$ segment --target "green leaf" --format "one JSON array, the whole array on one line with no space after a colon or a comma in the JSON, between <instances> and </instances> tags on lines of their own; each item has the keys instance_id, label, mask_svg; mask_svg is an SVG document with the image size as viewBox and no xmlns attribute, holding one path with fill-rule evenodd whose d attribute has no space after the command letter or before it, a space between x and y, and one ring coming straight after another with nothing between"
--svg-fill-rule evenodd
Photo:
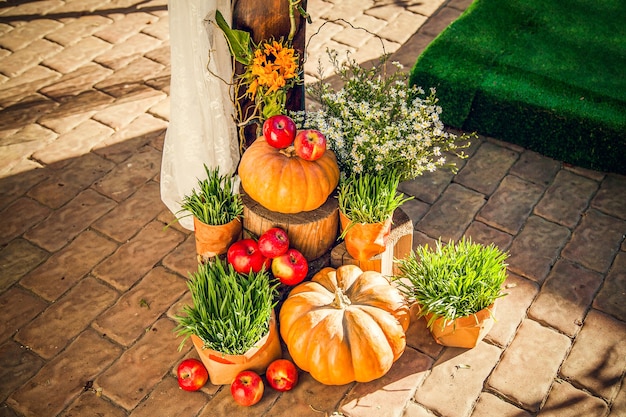
<instances>
[{"instance_id":1,"label":"green leaf","mask_svg":"<svg viewBox=\"0 0 626 417\"><path fill-rule=\"evenodd\" d=\"M250 35L248 32L230 28L230 27L219 10L216 13L216 22L225 35L232 55L235 59L237 61L244 65L249 65L252 60L252 53Z\"/></svg>"}]
</instances>

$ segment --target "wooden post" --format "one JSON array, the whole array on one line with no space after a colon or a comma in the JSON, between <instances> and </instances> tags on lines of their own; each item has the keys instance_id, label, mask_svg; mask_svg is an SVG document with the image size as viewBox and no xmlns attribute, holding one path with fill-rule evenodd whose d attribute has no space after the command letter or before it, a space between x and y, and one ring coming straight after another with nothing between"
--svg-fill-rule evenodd
<instances>
[{"instance_id":1,"label":"wooden post","mask_svg":"<svg viewBox=\"0 0 626 417\"><path fill-rule=\"evenodd\" d=\"M244 30L250 33L255 45L270 38L279 39L288 37L291 28L289 14L289 0L233 0L233 20L232 25L234 29ZM302 60L304 56L306 38L305 33L306 20L296 11L297 30L293 41L293 45ZM288 92L286 108L295 111L304 110L304 85L294 87ZM246 148L257 138L257 127L253 125L245 129L245 136ZM235 70L236 74L242 74L244 70L242 65L237 63ZM241 105L244 110L252 104L246 99ZM300 5L306 10L307 0L302 0ZM301 63L300 70L302 81L305 76Z\"/></svg>"}]
</instances>

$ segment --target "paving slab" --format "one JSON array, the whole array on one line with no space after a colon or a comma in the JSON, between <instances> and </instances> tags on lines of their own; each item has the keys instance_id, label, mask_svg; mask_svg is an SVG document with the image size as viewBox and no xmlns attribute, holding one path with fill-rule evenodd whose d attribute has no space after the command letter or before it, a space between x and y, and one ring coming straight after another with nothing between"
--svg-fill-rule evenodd
<instances>
[{"instance_id":1,"label":"paving slab","mask_svg":"<svg viewBox=\"0 0 626 417\"><path fill-rule=\"evenodd\" d=\"M592 309L585 319L585 323L560 371L564 377L585 388L601 396L608 401L613 400L620 388L620 382L623 378L623 373L626 368L626 346L625 323Z\"/></svg>"},{"instance_id":2,"label":"paving slab","mask_svg":"<svg viewBox=\"0 0 626 417\"><path fill-rule=\"evenodd\" d=\"M562 254L565 257L575 261L588 268L603 273L607 272L613 262L613 260L626 234L626 221L607 215L597 210L590 209L583 218L580 225L574 232L571 239L563 249Z\"/></svg>"},{"instance_id":3,"label":"paving slab","mask_svg":"<svg viewBox=\"0 0 626 417\"><path fill-rule=\"evenodd\" d=\"M83 393L59 416L64 417L74 417L92 414L113 417L126 417L126 412L112 403L105 400L101 397L98 397L95 389L83 391Z\"/></svg>"},{"instance_id":4,"label":"paving slab","mask_svg":"<svg viewBox=\"0 0 626 417\"><path fill-rule=\"evenodd\" d=\"M43 365L45 362L30 350L11 340L0 345L0 363L2 371L0 371L0 401L4 402L9 394L13 392L33 377Z\"/></svg>"},{"instance_id":5,"label":"paving slab","mask_svg":"<svg viewBox=\"0 0 626 417\"><path fill-rule=\"evenodd\" d=\"M471 411L474 403L482 391L485 383L494 366L497 364L502 353L501 349L481 341L476 348L470 350L455 348L447 348L432 368L431 372L421 386L419 386L415 394L414 400L439 414L454 417L467 416Z\"/></svg>"},{"instance_id":6,"label":"paving slab","mask_svg":"<svg viewBox=\"0 0 626 417\"><path fill-rule=\"evenodd\" d=\"M493 394L484 391L479 398L471 416L472 417L489 417L493 416L504 417L531 417L530 413Z\"/></svg>"},{"instance_id":7,"label":"paving slab","mask_svg":"<svg viewBox=\"0 0 626 417\"><path fill-rule=\"evenodd\" d=\"M611 408L611 412L609 413L609 417L617 417L621 415L626 414L626 386L622 385L621 389L613 404Z\"/></svg>"},{"instance_id":8,"label":"paving slab","mask_svg":"<svg viewBox=\"0 0 626 417\"><path fill-rule=\"evenodd\" d=\"M493 243L497 247L502 251L506 253L512 242L513 236L479 221L473 221L466 231L465 236L472 239L475 242L487 246Z\"/></svg>"},{"instance_id":9,"label":"paving slab","mask_svg":"<svg viewBox=\"0 0 626 417\"><path fill-rule=\"evenodd\" d=\"M455 181L469 188L486 195L491 195L496 189L506 174L519 157L518 153L497 145L490 142L484 142L463 168L456 176Z\"/></svg>"},{"instance_id":10,"label":"paving slab","mask_svg":"<svg viewBox=\"0 0 626 417\"><path fill-rule=\"evenodd\" d=\"M159 415L195 415L207 405L207 397L199 392L191 393L181 390L175 378L169 377L163 379L154 389L146 399L132 413L132 417L153 417Z\"/></svg>"},{"instance_id":11,"label":"paving slab","mask_svg":"<svg viewBox=\"0 0 626 417\"><path fill-rule=\"evenodd\" d=\"M534 206L544 193L544 188L540 186L512 175L507 175L500 184L489 200L477 215L477 219L496 228L512 235L517 234L532 211Z\"/></svg>"},{"instance_id":12,"label":"paving slab","mask_svg":"<svg viewBox=\"0 0 626 417\"><path fill-rule=\"evenodd\" d=\"M68 246L56 252L38 267L30 272L21 279L20 285L50 302L56 301L67 291L72 288L83 278L101 261L113 253L117 248L116 244L89 229L77 236Z\"/></svg>"},{"instance_id":13,"label":"paving slab","mask_svg":"<svg viewBox=\"0 0 626 417\"><path fill-rule=\"evenodd\" d=\"M45 164L49 164L60 163L60 165L68 164L72 158L79 157L90 151L93 146L112 134L114 130L92 119L87 119L70 131L62 134L53 142L33 154L32 157Z\"/></svg>"},{"instance_id":14,"label":"paving slab","mask_svg":"<svg viewBox=\"0 0 626 417\"><path fill-rule=\"evenodd\" d=\"M93 182L98 180L114 167L113 163L94 154L88 154L83 157L71 161L61 169L58 170L50 169L48 178L29 190L27 195L36 200L42 204L57 210L74 198L81 192L88 188Z\"/></svg>"},{"instance_id":15,"label":"paving slab","mask_svg":"<svg viewBox=\"0 0 626 417\"><path fill-rule=\"evenodd\" d=\"M79 194L71 201L67 204L51 214L51 215L24 234L27 239L45 249L51 251L56 251L60 249L70 242L93 222L109 211L114 207L114 202L106 197L90 189L87 189Z\"/></svg>"},{"instance_id":16,"label":"paving slab","mask_svg":"<svg viewBox=\"0 0 626 417\"><path fill-rule=\"evenodd\" d=\"M136 340L168 309L170 305L178 300L187 289L186 281L179 276L168 271L161 267L155 267L136 285L117 299L116 303L100 315L92 324L94 328L124 346L129 346Z\"/></svg>"},{"instance_id":17,"label":"paving slab","mask_svg":"<svg viewBox=\"0 0 626 417\"><path fill-rule=\"evenodd\" d=\"M589 205L590 200L597 190L599 185L596 181L580 176L568 171L560 171L550 186L541 200L535 208L535 213L542 217L554 222L565 226L571 228L575 227L579 222L583 212Z\"/></svg>"},{"instance_id":18,"label":"paving slab","mask_svg":"<svg viewBox=\"0 0 626 417\"><path fill-rule=\"evenodd\" d=\"M538 296L528 311L529 317L546 324L571 337L579 331L595 294L602 283L603 276L597 272L591 271L577 264L561 258L554 266L544 283Z\"/></svg>"},{"instance_id":19,"label":"paving slab","mask_svg":"<svg viewBox=\"0 0 626 417\"><path fill-rule=\"evenodd\" d=\"M550 393L546 402L538 416L541 417L575 417L583 415L587 417L601 417L606 415L609 409L607 403L600 399L592 396L588 393L582 390L577 389L573 386L565 381L557 381Z\"/></svg>"},{"instance_id":20,"label":"paving slab","mask_svg":"<svg viewBox=\"0 0 626 417\"><path fill-rule=\"evenodd\" d=\"M123 352L116 361L94 380L95 385L102 388L105 395L127 410L133 410L168 373L172 364L177 362L184 353L177 350L178 344L173 330L175 325L170 319L161 318L146 330L139 340L132 346ZM152 366L142 367L142 373L135 372L137 364L148 363Z\"/></svg>"},{"instance_id":21,"label":"paving slab","mask_svg":"<svg viewBox=\"0 0 626 417\"><path fill-rule=\"evenodd\" d=\"M570 237L570 231L566 228L547 221L537 216L532 216L527 219L524 227L514 239L509 249L510 253L508 260L509 269L515 273L533 280L541 284L545 279L560 252Z\"/></svg>"},{"instance_id":22,"label":"paving slab","mask_svg":"<svg viewBox=\"0 0 626 417\"><path fill-rule=\"evenodd\" d=\"M439 200L435 202L423 219L415 225L415 229L420 231L434 238L440 237L445 244L451 240L459 240L477 213L485 203L485 197L481 194L457 184L451 184L444 192Z\"/></svg>"},{"instance_id":23,"label":"paving slab","mask_svg":"<svg viewBox=\"0 0 626 417\"><path fill-rule=\"evenodd\" d=\"M3 211L2 232L0 235L0 244L4 244L8 243L44 219L50 214L51 210L30 198L25 197L19 199L13 203ZM20 217L12 219L9 223L10 213L21 213Z\"/></svg>"},{"instance_id":24,"label":"paving slab","mask_svg":"<svg viewBox=\"0 0 626 417\"><path fill-rule=\"evenodd\" d=\"M64 73L56 80L48 84L39 90L43 94L49 98L61 101L92 91L91 88L100 81L111 75L113 71L93 62L88 62L73 71ZM101 100L97 100L95 96L90 95L93 101L80 103L91 108L96 107ZM112 100L108 100L107 104Z\"/></svg>"},{"instance_id":25,"label":"paving slab","mask_svg":"<svg viewBox=\"0 0 626 417\"><path fill-rule=\"evenodd\" d=\"M45 415L57 415L68 405L79 396L85 386L112 363L120 353L120 347L102 337L92 330L87 330L79 335L68 347L51 361L47 362L28 382L12 393L6 401L9 406L26 417L35 417ZM54 395L48 394L54 391Z\"/></svg>"},{"instance_id":26,"label":"paving slab","mask_svg":"<svg viewBox=\"0 0 626 417\"><path fill-rule=\"evenodd\" d=\"M127 242L120 246L117 251L94 268L93 274L121 291L128 290L156 265L163 256L168 253L183 241L183 235L173 229L164 230L164 225L154 220Z\"/></svg>"},{"instance_id":27,"label":"paving slab","mask_svg":"<svg viewBox=\"0 0 626 417\"><path fill-rule=\"evenodd\" d=\"M560 366L571 346L571 340L565 336L532 320L525 320L520 327L512 343L502 356L502 360L496 366L487 383L489 387L530 412L537 412L553 384Z\"/></svg>"},{"instance_id":28,"label":"paving slab","mask_svg":"<svg viewBox=\"0 0 626 417\"><path fill-rule=\"evenodd\" d=\"M47 252L23 239L14 239L5 246L0 249L0 290L4 291L20 280L23 276L43 262L49 255Z\"/></svg>"},{"instance_id":29,"label":"paving slab","mask_svg":"<svg viewBox=\"0 0 626 417\"><path fill-rule=\"evenodd\" d=\"M92 226L94 229L121 243L125 242L135 235L147 224L158 216L162 210L160 203L159 185L154 182L148 182L141 187L131 196L119 204L111 211L95 222Z\"/></svg>"},{"instance_id":30,"label":"paving slab","mask_svg":"<svg viewBox=\"0 0 626 417\"><path fill-rule=\"evenodd\" d=\"M626 179L624 176L612 175L607 175L601 184L600 189L592 201L591 206L608 214L621 219L626 220L626 202L623 197L626 193Z\"/></svg>"},{"instance_id":31,"label":"paving slab","mask_svg":"<svg viewBox=\"0 0 626 417\"><path fill-rule=\"evenodd\" d=\"M36 296L23 289L17 287L13 287L0 295L0 343L4 342L14 335L17 331L47 308L48 303Z\"/></svg>"},{"instance_id":32,"label":"paving slab","mask_svg":"<svg viewBox=\"0 0 626 417\"><path fill-rule=\"evenodd\" d=\"M611 269L606 277L602 287L594 300L593 306L597 309L613 316L626 323L626 303L623 302L626 295L626 252L620 251L616 257Z\"/></svg>"},{"instance_id":33,"label":"paving slab","mask_svg":"<svg viewBox=\"0 0 626 417\"><path fill-rule=\"evenodd\" d=\"M46 359L51 359L64 350L65 346L87 328L89 324L115 301L117 294L114 290L91 277L87 277L79 282L61 299L49 307L40 315L26 325L17 333L14 339Z\"/></svg>"},{"instance_id":34,"label":"paving slab","mask_svg":"<svg viewBox=\"0 0 626 417\"><path fill-rule=\"evenodd\" d=\"M511 273L510 272L504 285L503 292L506 295L497 301L497 308L495 314L495 322L494 326L487 336L487 340L501 347L505 347L509 345L521 324L526 317L528 309L536 298L539 291L539 286L534 282Z\"/></svg>"},{"instance_id":35,"label":"paving slab","mask_svg":"<svg viewBox=\"0 0 626 417\"><path fill-rule=\"evenodd\" d=\"M553 179L560 169L560 163L557 161L530 150L524 150L520 155L518 161L514 164L509 173L519 176L519 177L540 185L547 186L553 181Z\"/></svg>"},{"instance_id":36,"label":"paving slab","mask_svg":"<svg viewBox=\"0 0 626 417\"><path fill-rule=\"evenodd\" d=\"M402 416L405 405L414 395L415 387L421 384L433 364L433 360L426 355L410 348L407 348L401 358L394 364L389 372L380 379L367 383L355 385L342 402L340 409L344 414L361 416L382 417Z\"/></svg>"}]
</instances>

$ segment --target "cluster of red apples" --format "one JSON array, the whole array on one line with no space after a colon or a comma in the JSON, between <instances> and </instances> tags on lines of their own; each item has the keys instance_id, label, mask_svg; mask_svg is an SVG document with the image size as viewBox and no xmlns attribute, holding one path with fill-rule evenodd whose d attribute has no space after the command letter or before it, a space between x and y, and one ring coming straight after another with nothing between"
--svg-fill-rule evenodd
<instances>
[{"instance_id":1,"label":"cluster of red apples","mask_svg":"<svg viewBox=\"0 0 626 417\"><path fill-rule=\"evenodd\" d=\"M263 380L259 374L251 370L246 370L237 374L230 387L231 394L236 403L243 406L250 406L259 402L263 395L265 386ZM292 362L286 359L278 359L270 363L265 373L265 376L268 383L274 390L281 392L289 391L298 383L298 370ZM190 358L182 361L177 368L177 376L179 387L186 391L197 391L205 385L209 378L207 370L203 363L199 360L194 358Z\"/></svg>"},{"instance_id":2,"label":"cluster of red apples","mask_svg":"<svg viewBox=\"0 0 626 417\"><path fill-rule=\"evenodd\" d=\"M327 146L326 138L320 131L312 129L307 129L298 131L295 123L289 116L283 115L275 115L266 119L263 125L263 135L267 143L271 146L278 149L284 149L293 145L296 155L305 160L314 161L322 157L326 150Z\"/></svg>"},{"instance_id":3,"label":"cluster of red apples","mask_svg":"<svg viewBox=\"0 0 626 417\"><path fill-rule=\"evenodd\" d=\"M227 251L227 260L238 273L247 274L251 271L257 273L263 269L268 270L285 285L295 285L303 281L308 272L308 262L302 253L295 248L291 248L288 236L284 229L277 227L273 227L264 232L257 240L250 238L240 240L232 244ZM252 406L262 399L264 388L264 382L259 374L251 370L240 371L231 384L231 394L236 403L243 406ZM208 371L200 360L192 358L182 360L177 369L178 386L185 391L197 391L205 385L209 378ZM270 364L265 373L268 384L274 389L282 392L290 390L298 383L298 371L294 364L286 359L277 359Z\"/></svg>"},{"instance_id":4,"label":"cluster of red apples","mask_svg":"<svg viewBox=\"0 0 626 417\"><path fill-rule=\"evenodd\" d=\"M295 248L291 248L289 238L285 230L279 227L274 227L269 229L260 236L258 241L252 238L242 239L232 244L227 251L227 260L238 273L247 274L252 270L255 274L264 268L271 271L275 278L285 285L295 285L303 281L308 272L308 262L302 253Z\"/></svg>"},{"instance_id":5,"label":"cluster of red apples","mask_svg":"<svg viewBox=\"0 0 626 417\"><path fill-rule=\"evenodd\" d=\"M253 371L247 370L239 373L235 378L230 387L232 396L236 403L243 406L250 406L259 402L263 396L264 390L264 382L260 375ZM282 392L288 391L295 387L298 381L298 371L295 365L290 360L284 359L278 359L270 363L265 373L265 377L270 387L277 391Z\"/></svg>"}]
</instances>

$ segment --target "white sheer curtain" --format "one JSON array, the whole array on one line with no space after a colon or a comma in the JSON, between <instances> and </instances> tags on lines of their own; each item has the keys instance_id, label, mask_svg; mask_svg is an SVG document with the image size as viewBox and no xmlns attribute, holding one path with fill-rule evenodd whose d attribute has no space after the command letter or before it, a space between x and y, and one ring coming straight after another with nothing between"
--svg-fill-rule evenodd
<instances>
[{"instance_id":1,"label":"white sheer curtain","mask_svg":"<svg viewBox=\"0 0 626 417\"><path fill-rule=\"evenodd\" d=\"M236 127L232 117L234 110L231 100L229 87L213 74L230 81L232 73L232 63L227 44L221 31L208 20L214 21L215 11L219 10L230 24L232 17L231 0L168 0L171 54L170 120L165 139L162 160L160 184L161 188L161 199L174 214L180 210L180 203L185 195L197 186L197 180L205 177L204 164L211 168L219 167L222 174L233 173L239 160L239 150ZM180 220L183 227L193 231L193 222L191 216Z\"/></svg>"}]
</instances>

